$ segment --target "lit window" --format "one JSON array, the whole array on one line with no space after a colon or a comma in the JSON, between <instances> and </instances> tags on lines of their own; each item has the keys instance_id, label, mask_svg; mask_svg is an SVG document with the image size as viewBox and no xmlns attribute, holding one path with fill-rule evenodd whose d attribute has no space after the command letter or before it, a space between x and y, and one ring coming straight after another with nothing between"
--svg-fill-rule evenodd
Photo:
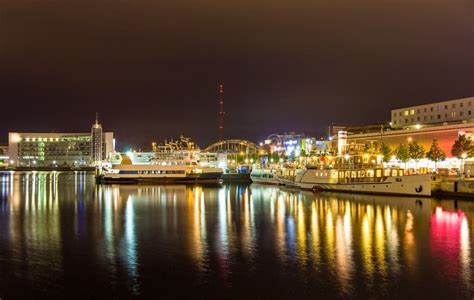
<instances>
[{"instance_id":1,"label":"lit window","mask_svg":"<svg viewBox=\"0 0 474 300\"><path fill-rule=\"evenodd\" d=\"M404 111L404 115L407 116L408 116L409 112L408 110L406 111Z\"/></svg>"},{"instance_id":2,"label":"lit window","mask_svg":"<svg viewBox=\"0 0 474 300\"><path fill-rule=\"evenodd\" d=\"M415 114L415 110L413 109L411 110L410 111L410 115L414 115Z\"/></svg>"}]
</instances>

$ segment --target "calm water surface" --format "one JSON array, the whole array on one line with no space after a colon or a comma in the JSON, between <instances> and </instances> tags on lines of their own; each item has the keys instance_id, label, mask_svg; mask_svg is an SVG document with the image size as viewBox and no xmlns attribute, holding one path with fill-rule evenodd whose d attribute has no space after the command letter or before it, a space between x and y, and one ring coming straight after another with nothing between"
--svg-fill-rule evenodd
<instances>
[{"instance_id":1,"label":"calm water surface","mask_svg":"<svg viewBox=\"0 0 474 300\"><path fill-rule=\"evenodd\" d=\"M37 173L0 175L0 295L2 299L33 297L120 297L141 296L159 298L304 298L319 296L323 298L470 298L474 295L473 234L474 202L444 200L406 198L342 194L316 194L258 185L190 186L181 185L155 186L96 186L92 176L84 174Z\"/></svg>"}]
</instances>

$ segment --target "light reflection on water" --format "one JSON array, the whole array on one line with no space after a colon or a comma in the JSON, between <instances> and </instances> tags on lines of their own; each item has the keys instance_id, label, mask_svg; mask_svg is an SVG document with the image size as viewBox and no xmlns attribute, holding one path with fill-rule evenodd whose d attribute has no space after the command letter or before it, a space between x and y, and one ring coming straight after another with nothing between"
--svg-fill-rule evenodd
<instances>
[{"instance_id":1,"label":"light reflection on water","mask_svg":"<svg viewBox=\"0 0 474 300\"><path fill-rule=\"evenodd\" d=\"M69 174L34 172L25 174L7 173L0 176L0 296L66 295L73 292L81 296L114 295L120 297L131 295L154 295L158 291L164 297L201 295L214 297L229 296L286 297L290 296L361 297L403 296L448 297L470 297L473 292L472 237L474 202L423 199L417 204L413 198L336 194L316 194L257 185L191 186L178 185L162 186L95 186L92 176L82 173Z\"/></svg>"}]
</instances>

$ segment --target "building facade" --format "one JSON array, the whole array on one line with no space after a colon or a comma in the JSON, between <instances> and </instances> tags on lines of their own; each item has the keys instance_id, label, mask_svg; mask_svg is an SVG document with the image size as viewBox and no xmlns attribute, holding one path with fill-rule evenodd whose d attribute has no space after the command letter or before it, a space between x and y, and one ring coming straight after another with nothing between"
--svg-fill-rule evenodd
<instances>
[{"instance_id":1,"label":"building facade","mask_svg":"<svg viewBox=\"0 0 474 300\"><path fill-rule=\"evenodd\" d=\"M474 140L474 122L472 123L450 124L445 125L429 126L417 128L411 128L399 130L388 130L377 132L372 132L360 134L349 134L345 137L347 140L347 145L365 144L378 146L383 143L391 148L392 150L401 144L407 144L414 141L421 145L428 151L434 139L436 139L440 148L444 151L447 157L452 157L451 150L454 143L459 135L465 135L473 140ZM335 153L338 148L338 137L332 141L332 148Z\"/></svg>"},{"instance_id":2,"label":"building facade","mask_svg":"<svg viewBox=\"0 0 474 300\"><path fill-rule=\"evenodd\" d=\"M401 128L414 126L450 123L468 122L474 120L474 97L473 97L459 99L439 102L428 104L395 109L391 111L391 126L394 128Z\"/></svg>"},{"instance_id":3,"label":"building facade","mask_svg":"<svg viewBox=\"0 0 474 300\"><path fill-rule=\"evenodd\" d=\"M103 146L104 144L104 138L102 126L99 122L97 117L96 115L96 120L91 129L91 149L92 163L95 165L99 165L103 160L106 156L106 153Z\"/></svg>"},{"instance_id":4,"label":"building facade","mask_svg":"<svg viewBox=\"0 0 474 300\"><path fill-rule=\"evenodd\" d=\"M322 153L326 151L328 147L328 142L319 140L313 137L310 137L303 134L299 134L292 132L291 133L279 134L272 134L267 137L262 145L263 146L268 147L270 153L276 153L287 156L291 157L298 156L303 153L307 155L311 153Z\"/></svg>"},{"instance_id":5,"label":"building facade","mask_svg":"<svg viewBox=\"0 0 474 300\"><path fill-rule=\"evenodd\" d=\"M66 167L77 166L94 166L95 158L92 151L96 148L93 147L93 138L91 133L30 133L10 132L9 137L8 152L11 165L19 167L23 166L28 167L41 167L62 166ZM114 152L113 132L106 132L101 135L103 146L101 150L103 159L110 153Z\"/></svg>"}]
</instances>

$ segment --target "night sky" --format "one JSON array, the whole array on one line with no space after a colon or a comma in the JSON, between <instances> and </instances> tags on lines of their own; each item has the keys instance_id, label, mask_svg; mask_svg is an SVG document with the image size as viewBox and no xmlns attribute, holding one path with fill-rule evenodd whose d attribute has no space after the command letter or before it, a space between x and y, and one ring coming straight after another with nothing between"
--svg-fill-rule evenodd
<instances>
[{"instance_id":1,"label":"night sky","mask_svg":"<svg viewBox=\"0 0 474 300\"><path fill-rule=\"evenodd\" d=\"M106 131L114 131L119 144L124 147L131 144L147 147L151 141L184 134L193 137L202 147L217 139L217 92L220 81L225 85L226 138L242 138L259 141L271 133L294 131L320 135L324 133L328 124L333 122L356 125L375 123L390 120L390 109L404 106L474 96L474 0L380 0L376 1L348 0L288 0L284 1L228 0L175 0L171 1L117 0L0 0L0 142L6 142L8 131L52 132L89 131L97 110Z\"/></svg>"}]
</instances>

